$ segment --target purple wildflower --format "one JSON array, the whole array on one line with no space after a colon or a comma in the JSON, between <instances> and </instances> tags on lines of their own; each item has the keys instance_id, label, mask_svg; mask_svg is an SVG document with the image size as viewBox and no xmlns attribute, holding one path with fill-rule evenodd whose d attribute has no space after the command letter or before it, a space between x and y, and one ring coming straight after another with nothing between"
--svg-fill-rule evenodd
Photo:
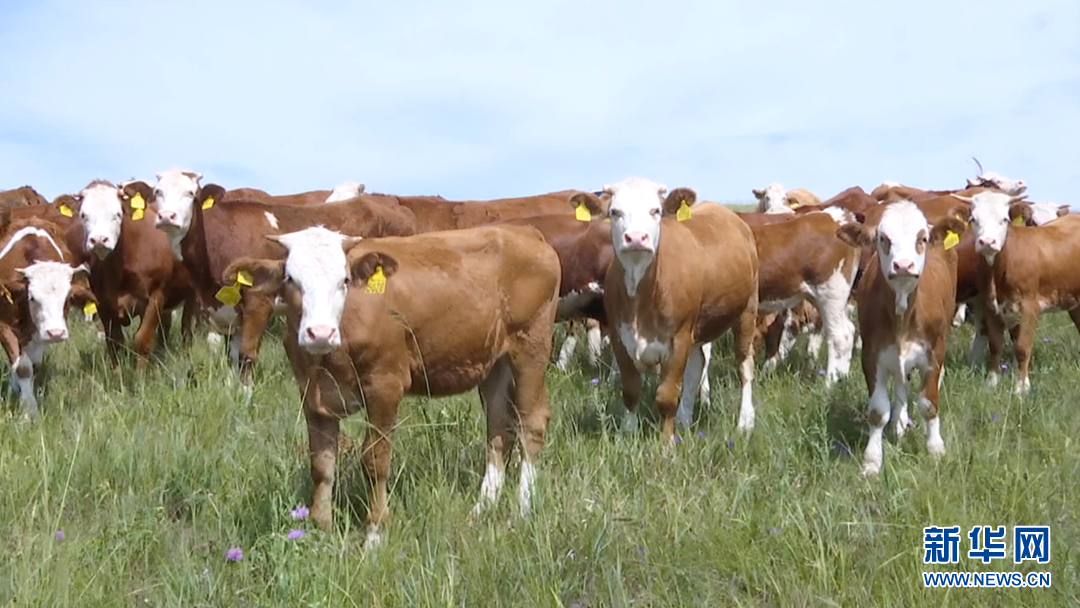
<instances>
[{"instance_id":1,"label":"purple wildflower","mask_svg":"<svg viewBox=\"0 0 1080 608\"><path fill-rule=\"evenodd\" d=\"M819 369L817 372L818 375L826 375L826 371L822 369Z\"/></svg>"},{"instance_id":2,"label":"purple wildflower","mask_svg":"<svg viewBox=\"0 0 1080 608\"><path fill-rule=\"evenodd\" d=\"M1048 337L1043 337L1041 342L1048 343L1052 340Z\"/></svg>"},{"instance_id":3,"label":"purple wildflower","mask_svg":"<svg viewBox=\"0 0 1080 608\"><path fill-rule=\"evenodd\" d=\"M778 534L780 533L780 529L777 527L771 527L769 531L772 534Z\"/></svg>"},{"instance_id":4,"label":"purple wildflower","mask_svg":"<svg viewBox=\"0 0 1080 608\"><path fill-rule=\"evenodd\" d=\"M997 421L998 419L998 414L994 413L992 414L991 415L991 420L993 421Z\"/></svg>"},{"instance_id":5,"label":"purple wildflower","mask_svg":"<svg viewBox=\"0 0 1080 608\"><path fill-rule=\"evenodd\" d=\"M290 530L287 536L289 540L294 540L298 539L302 537L306 534L304 530L298 529Z\"/></svg>"},{"instance_id":6,"label":"purple wildflower","mask_svg":"<svg viewBox=\"0 0 1080 608\"><path fill-rule=\"evenodd\" d=\"M761 407L762 403L762 401L760 400L755 400L754 405L755 408L757 408Z\"/></svg>"},{"instance_id":7,"label":"purple wildflower","mask_svg":"<svg viewBox=\"0 0 1080 608\"><path fill-rule=\"evenodd\" d=\"M914 428L916 425L914 421L910 419L908 419L906 423L906 427L909 428Z\"/></svg>"},{"instance_id":8,"label":"purple wildflower","mask_svg":"<svg viewBox=\"0 0 1080 608\"><path fill-rule=\"evenodd\" d=\"M643 548L639 547L634 549L635 551L636 552L640 554L645 554L646 550Z\"/></svg>"},{"instance_id":9,"label":"purple wildflower","mask_svg":"<svg viewBox=\"0 0 1080 608\"><path fill-rule=\"evenodd\" d=\"M599 385L599 381L600 382L598 378L594 378L590 380L590 384L595 387Z\"/></svg>"},{"instance_id":10,"label":"purple wildflower","mask_svg":"<svg viewBox=\"0 0 1080 608\"><path fill-rule=\"evenodd\" d=\"M56 530L54 536L56 540L64 540L65 538L65 534L63 528Z\"/></svg>"},{"instance_id":11,"label":"purple wildflower","mask_svg":"<svg viewBox=\"0 0 1080 608\"><path fill-rule=\"evenodd\" d=\"M677 434L673 436L674 443L675 441L676 443L681 441L681 437Z\"/></svg>"},{"instance_id":12,"label":"purple wildflower","mask_svg":"<svg viewBox=\"0 0 1080 608\"><path fill-rule=\"evenodd\" d=\"M225 556L227 561L236 562L241 561L243 557L243 553L241 548L237 547L227 549Z\"/></svg>"},{"instance_id":13,"label":"purple wildflower","mask_svg":"<svg viewBox=\"0 0 1080 608\"><path fill-rule=\"evenodd\" d=\"M1008 365L1006 364L1001 364L1001 369L1004 370L1008 370Z\"/></svg>"},{"instance_id":14,"label":"purple wildflower","mask_svg":"<svg viewBox=\"0 0 1080 608\"><path fill-rule=\"evenodd\" d=\"M297 505L297 507L291 510L290 509L290 513L295 520L304 520L308 517L310 510L304 505Z\"/></svg>"},{"instance_id":15,"label":"purple wildflower","mask_svg":"<svg viewBox=\"0 0 1080 608\"><path fill-rule=\"evenodd\" d=\"M704 431L697 431L697 436L700 438L704 438L705 436L705 435Z\"/></svg>"},{"instance_id":16,"label":"purple wildflower","mask_svg":"<svg viewBox=\"0 0 1080 608\"><path fill-rule=\"evenodd\" d=\"M733 449L734 445L734 444L733 440L729 439L727 442L727 446L729 450Z\"/></svg>"}]
</instances>

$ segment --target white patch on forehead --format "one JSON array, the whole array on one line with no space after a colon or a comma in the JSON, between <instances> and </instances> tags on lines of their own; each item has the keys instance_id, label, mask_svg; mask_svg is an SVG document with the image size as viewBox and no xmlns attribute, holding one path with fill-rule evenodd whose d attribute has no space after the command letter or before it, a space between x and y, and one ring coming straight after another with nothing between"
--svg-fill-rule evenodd
<instances>
[{"instance_id":1,"label":"white patch on forehead","mask_svg":"<svg viewBox=\"0 0 1080 608\"><path fill-rule=\"evenodd\" d=\"M61 259L64 259L63 254L56 243L46 231L35 227L28 226L18 230L11 238L0 252L0 258L7 255L19 241L28 236L34 236L45 239L50 243Z\"/></svg>"},{"instance_id":2,"label":"white patch on forehead","mask_svg":"<svg viewBox=\"0 0 1080 608\"><path fill-rule=\"evenodd\" d=\"M97 249L96 254L103 256L112 251L117 244L121 232L123 208L119 190L115 187L105 184L98 184L82 190L83 199L78 210L84 226L86 242L85 246L88 251Z\"/></svg>"},{"instance_id":3,"label":"white patch on forehead","mask_svg":"<svg viewBox=\"0 0 1080 608\"><path fill-rule=\"evenodd\" d=\"M918 248L921 233L922 237L928 239L930 228L924 215L914 203L905 200L889 205L883 213L877 229L878 234L875 245L878 253L881 270L896 294L896 312L901 315L908 307L910 294L914 289L925 264L926 247L920 252Z\"/></svg>"},{"instance_id":4,"label":"white patch on forehead","mask_svg":"<svg viewBox=\"0 0 1080 608\"><path fill-rule=\"evenodd\" d=\"M351 199L361 195L364 190L364 186L358 182L350 181L345 181L335 187L325 202L329 203Z\"/></svg>"},{"instance_id":5,"label":"white patch on forehead","mask_svg":"<svg viewBox=\"0 0 1080 608\"><path fill-rule=\"evenodd\" d=\"M613 247L624 270L624 283L628 294L632 297L636 294L637 285L652 262L659 243L663 201L661 197L667 190L666 186L643 178L633 177L613 185L605 186L604 191L611 195L609 210Z\"/></svg>"},{"instance_id":6,"label":"white patch on forehead","mask_svg":"<svg viewBox=\"0 0 1080 608\"><path fill-rule=\"evenodd\" d=\"M270 226L276 230L279 229L278 221L275 215L269 211L265 211L264 214L265 217Z\"/></svg>"},{"instance_id":7,"label":"white patch on forehead","mask_svg":"<svg viewBox=\"0 0 1080 608\"><path fill-rule=\"evenodd\" d=\"M157 174L157 182L155 188L155 198L158 211L155 226L167 233L170 240L170 245L176 259L182 259L181 250L181 243L190 228L193 216L196 196L200 188L199 182L201 174L188 172L178 169L170 169Z\"/></svg>"},{"instance_id":8,"label":"white patch on forehead","mask_svg":"<svg viewBox=\"0 0 1080 608\"><path fill-rule=\"evenodd\" d=\"M27 278L29 294L40 301L49 297L66 297L74 271L71 266L63 262L41 261L19 270Z\"/></svg>"},{"instance_id":9,"label":"white patch on forehead","mask_svg":"<svg viewBox=\"0 0 1080 608\"><path fill-rule=\"evenodd\" d=\"M340 345L340 321L348 290L347 282L348 270L343 243L347 237L339 233L318 226L279 236L278 240L289 252L285 264L285 274L300 288L302 304L301 316L298 332L298 341L300 346L316 354L324 354Z\"/></svg>"}]
</instances>

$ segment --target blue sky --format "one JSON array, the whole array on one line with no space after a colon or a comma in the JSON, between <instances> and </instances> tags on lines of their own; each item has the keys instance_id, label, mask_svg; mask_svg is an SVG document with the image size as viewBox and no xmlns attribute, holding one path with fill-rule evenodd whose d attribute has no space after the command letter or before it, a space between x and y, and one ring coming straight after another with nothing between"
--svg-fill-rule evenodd
<instances>
[{"instance_id":1,"label":"blue sky","mask_svg":"<svg viewBox=\"0 0 1080 608\"><path fill-rule=\"evenodd\" d=\"M343 2L109 2L0 0L0 189L32 184L50 199L99 178L149 177L173 165L193 169L225 187L259 187L277 194L330 187L344 180L361 181L372 191L481 199L571 188L594 189L633 175L696 188L702 197L724 201L751 200L750 190L775 181L812 190L824 199L853 184L869 189L887 179L924 187L959 187L976 171L970 156L978 156L985 169L1028 181L1031 199L1073 203L1069 190L1080 176L1080 3L1075 0L970 0L706 2L571 1Z\"/></svg>"}]
</instances>

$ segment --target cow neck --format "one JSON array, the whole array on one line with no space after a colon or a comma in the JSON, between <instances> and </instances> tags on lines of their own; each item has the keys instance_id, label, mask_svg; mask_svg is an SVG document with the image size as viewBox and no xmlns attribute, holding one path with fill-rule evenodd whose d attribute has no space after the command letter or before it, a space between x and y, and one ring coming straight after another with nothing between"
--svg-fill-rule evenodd
<instances>
[{"instance_id":1,"label":"cow neck","mask_svg":"<svg viewBox=\"0 0 1080 608\"><path fill-rule=\"evenodd\" d=\"M655 284L657 275L656 268L659 263L659 247L646 265L628 265L616 254L616 259L622 270L623 288L626 294L631 298L637 298L644 285L647 289L651 287Z\"/></svg>"},{"instance_id":2,"label":"cow neck","mask_svg":"<svg viewBox=\"0 0 1080 608\"><path fill-rule=\"evenodd\" d=\"M193 204L193 211L191 223L189 229L181 241L180 248L184 264L193 279L196 289L211 296L218 282L212 275L210 267L202 205L197 196Z\"/></svg>"}]
</instances>

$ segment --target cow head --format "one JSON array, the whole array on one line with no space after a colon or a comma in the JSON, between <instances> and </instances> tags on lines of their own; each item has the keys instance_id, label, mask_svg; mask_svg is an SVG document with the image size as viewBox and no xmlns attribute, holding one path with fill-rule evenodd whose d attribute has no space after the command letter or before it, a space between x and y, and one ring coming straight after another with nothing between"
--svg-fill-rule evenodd
<instances>
[{"instance_id":1,"label":"cow head","mask_svg":"<svg viewBox=\"0 0 1080 608\"><path fill-rule=\"evenodd\" d=\"M976 250L991 264L1005 244L1010 224L1018 219L1025 224L1031 222L1033 210L1030 205L1022 202L1023 195L1012 196L1000 192L986 191L977 194L970 198L953 195L959 199L969 203L971 207L965 219L969 219L974 231Z\"/></svg>"},{"instance_id":2,"label":"cow head","mask_svg":"<svg viewBox=\"0 0 1080 608\"><path fill-rule=\"evenodd\" d=\"M1070 213L1070 207L1067 205L1061 205L1049 202L1034 202L1029 204L1032 210L1031 223L1036 226L1040 226Z\"/></svg>"},{"instance_id":3,"label":"cow head","mask_svg":"<svg viewBox=\"0 0 1080 608\"><path fill-rule=\"evenodd\" d=\"M103 259L114 250L119 240L124 210L120 190L115 186L107 182L93 182L73 197L78 203L77 212L84 228L85 238L84 249L98 258Z\"/></svg>"},{"instance_id":4,"label":"cow head","mask_svg":"<svg viewBox=\"0 0 1080 608\"><path fill-rule=\"evenodd\" d=\"M74 267L66 263L54 261L37 261L24 268L17 269L21 276L20 280L7 284L13 299L25 300L29 309L30 316L36 330L35 339L44 342L58 342L66 340L69 335L66 319L67 306L70 301L96 301L88 288L80 284L73 284L73 278L80 273L89 273L85 265Z\"/></svg>"},{"instance_id":5,"label":"cow head","mask_svg":"<svg viewBox=\"0 0 1080 608\"><path fill-rule=\"evenodd\" d=\"M216 185L200 186L201 173L171 169L157 174L153 197L156 202L157 212L155 218L155 226L169 236L171 246L176 259L182 259L180 244L190 229L194 215L196 205L203 206L209 204L211 198L220 200L224 193L224 189Z\"/></svg>"},{"instance_id":6,"label":"cow head","mask_svg":"<svg viewBox=\"0 0 1080 608\"><path fill-rule=\"evenodd\" d=\"M299 346L312 354L320 355L329 353L341 344L340 322L351 279L357 276L355 272L350 275L345 253L360 241L361 237L346 236L319 226L281 235L267 235L267 239L281 244L288 252L285 260L255 260L243 258L232 263L224 272L223 281L232 285L240 271L247 271L251 276L253 284L251 288L267 294L281 291L286 301L293 307L299 300L300 316L297 339ZM388 262L382 266L387 277L397 266ZM360 279L366 281L370 273Z\"/></svg>"},{"instance_id":7,"label":"cow head","mask_svg":"<svg viewBox=\"0 0 1080 608\"><path fill-rule=\"evenodd\" d=\"M792 213L786 191L781 183L773 183L768 185L765 189L754 189L753 192L758 201L756 212L763 213Z\"/></svg>"},{"instance_id":8,"label":"cow head","mask_svg":"<svg viewBox=\"0 0 1080 608\"><path fill-rule=\"evenodd\" d=\"M837 232L838 237L854 246L873 245L877 253L881 270L887 281L897 295L901 310L907 306L907 297L914 289L925 265L927 247L942 243L950 231L958 237L965 231L965 223L957 216L964 207L960 206L936 224L931 227L922 211L911 201L902 201L888 205L875 229L856 223L850 223L840 226Z\"/></svg>"},{"instance_id":9,"label":"cow head","mask_svg":"<svg viewBox=\"0 0 1080 608\"><path fill-rule=\"evenodd\" d=\"M968 187L984 187L997 189L1008 195L1014 196L1018 196L1025 193L1027 189L1026 183L1022 180L1014 180L1003 176L994 172L985 172L973 179L969 178L967 182Z\"/></svg>"},{"instance_id":10,"label":"cow head","mask_svg":"<svg viewBox=\"0 0 1080 608\"><path fill-rule=\"evenodd\" d=\"M345 181L338 185L334 189L328 197L325 202L328 203L347 200L358 197L365 192L365 185L352 181Z\"/></svg>"}]
</instances>

